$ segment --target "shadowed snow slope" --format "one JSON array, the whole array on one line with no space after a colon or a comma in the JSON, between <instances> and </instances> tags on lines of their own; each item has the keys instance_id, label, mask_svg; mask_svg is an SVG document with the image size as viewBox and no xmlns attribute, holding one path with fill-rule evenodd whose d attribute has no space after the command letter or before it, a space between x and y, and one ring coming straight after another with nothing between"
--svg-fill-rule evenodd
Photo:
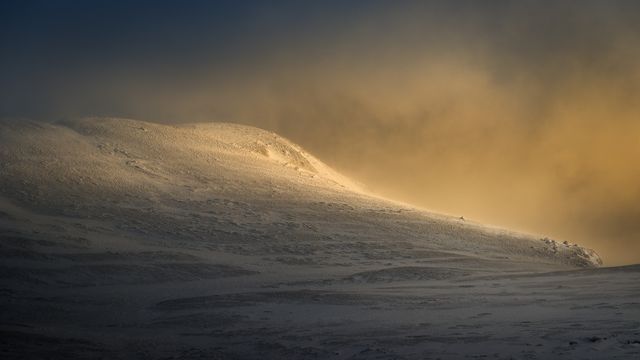
<instances>
[{"instance_id":1,"label":"shadowed snow slope","mask_svg":"<svg viewBox=\"0 0 640 360\"><path fill-rule=\"evenodd\" d=\"M640 268L595 269L601 261L593 251L569 243L512 232L430 212L373 196L284 138L256 128L222 123L169 126L124 119L90 118L58 123L0 123L0 343L0 357L7 359L121 358L125 359L188 358L233 359L457 359L467 357L585 358L638 358Z\"/></svg>"}]
</instances>

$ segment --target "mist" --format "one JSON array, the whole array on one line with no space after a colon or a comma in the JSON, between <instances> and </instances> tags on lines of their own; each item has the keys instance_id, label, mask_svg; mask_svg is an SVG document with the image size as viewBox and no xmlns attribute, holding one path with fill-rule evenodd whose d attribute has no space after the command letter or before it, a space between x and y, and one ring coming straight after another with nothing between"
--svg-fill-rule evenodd
<instances>
[{"instance_id":1,"label":"mist","mask_svg":"<svg viewBox=\"0 0 640 360\"><path fill-rule=\"evenodd\" d=\"M212 121L237 122L272 130L298 143L319 158L383 196L478 221L573 241L597 250L608 266L640 262L640 61L640 9L632 2L493 2L489 5L463 1L395 4L381 2L351 3L329 2L308 7L286 2L276 7L261 2L244 4L194 2L185 7L171 2L82 6L61 2L55 5L27 1L27 5L5 4L1 43L4 55L0 62L0 114L5 118L55 121L62 118L93 115L118 116L166 123Z\"/></svg>"}]
</instances>

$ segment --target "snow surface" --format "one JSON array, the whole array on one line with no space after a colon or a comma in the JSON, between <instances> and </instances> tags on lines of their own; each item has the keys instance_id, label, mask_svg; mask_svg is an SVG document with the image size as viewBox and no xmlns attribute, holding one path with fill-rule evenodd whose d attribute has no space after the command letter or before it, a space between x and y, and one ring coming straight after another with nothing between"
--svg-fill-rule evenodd
<instances>
[{"instance_id":1,"label":"snow surface","mask_svg":"<svg viewBox=\"0 0 640 360\"><path fill-rule=\"evenodd\" d=\"M350 359L565 358L638 358L640 350L640 267L596 268L602 263L594 251L570 243L486 226L456 217L437 214L368 194L362 187L336 172L298 146L273 133L251 127L219 123L170 126L124 119L88 118L52 124L29 122L0 124L0 296L2 332L1 358L144 358L281 359L314 358Z\"/></svg>"}]
</instances>

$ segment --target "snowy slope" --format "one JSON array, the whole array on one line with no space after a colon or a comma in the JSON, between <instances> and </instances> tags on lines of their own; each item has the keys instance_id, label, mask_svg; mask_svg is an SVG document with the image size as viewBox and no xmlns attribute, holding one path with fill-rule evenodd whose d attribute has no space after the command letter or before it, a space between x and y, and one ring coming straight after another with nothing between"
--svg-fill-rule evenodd
<instances>
[{"instance_id":1,"label":"snowy slope","mask_svg":"<svg viewBox=\"0 0 640 360\"><path fill-rule=\"evenodd\" d=\"M121 119L89 118L55 125L35 123L3 126L0 135L1 184L6 202L43 215L67 217L95 221L135 238L142 233L146 243L161 242L163 246L172 246L171 241L185 243L194 248L207 247L237 253L258 255L267 252L301 261L328 262L346 262L375 253L377 257L408 257L425 262L431 257L419 251L447 251L453 255L487 263L541 264L540 269L577 266L596 266L601 262L593 251L576 246L485 227L455 218L437 215L367 195L348 179L338 174L296 145L272 133L254 128L230 124L200 124L175 127Z\"/></svg>"},{"instance_id":2,"label":"snowy slope","mask_svg":"<svg viewBox=\"0 0 640 360\"><path fill-rule=\"evenodd\" d=\"M0 123L0 308L1 353L3 358L119 358L304 359L308 358L365 359L496 357L557 358L635 358L640 344L640 269L636 266L615 269L597 268L601 263L596 253L577 245L485 226L471 221L433 213L372 195L289 141L273 133L250 127L222 123L170 126L123 119L91 118L55 123Z\"/></svg>"}]
</instances>

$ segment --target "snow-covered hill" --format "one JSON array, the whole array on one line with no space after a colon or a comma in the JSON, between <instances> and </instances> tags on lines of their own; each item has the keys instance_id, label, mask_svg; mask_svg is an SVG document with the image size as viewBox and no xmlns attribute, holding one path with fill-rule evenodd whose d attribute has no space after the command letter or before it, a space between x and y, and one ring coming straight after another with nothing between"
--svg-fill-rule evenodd
<instances>
[{"instance_id":1,"label":"snow-covered hill","mask_svg":"<svg viewBox=\"0 0 640 360\"><path fill-rule=\"evenodd\" d=\"M457 267L482 263L481 270L488 270L508 265L514 269L533 267L545 270L578 266L596 266L601 262L594 252L577 246L486 227L456 218L433 214L366 194L354 183L334 171L298 146L275 134L252 127L220 123L169 126L122 119L88 118L54 125L37 123L3 125L0 132L0 182L5 205L1 210L9 216L18 216L11 211L18 209L58 221L91 221L120 239L127 238L126 246L160 246L170 248L214 249L223 253L280 258L276 263L309 262L328 265L342 263L381 270L382 264L371 259L412 259L411 265L429 265L431 259L449 255L461 259ZM94 251L119 248L104 241L98 243L89 238L88 247Z\"/></svg>"},{"instance_id":2,"label":"snow-covered hill","mask_svg":"<svg viewBox=\"0 0 640 360\"><path fill-rule=\"evenodd\" d=\"M0 125L0 299L4 354L9 358L101 357L112 358L339 358L457 358L481 354L487 348L504 357L519 353L529 335L544 339L534 353L547 358L566 355L565 345L578 333L576 349L595 330L617 331L618 340L598 345L617 354L627 354L623 341L637 341L628 330L638 318L638 268L593 269L602 263L593 251L570 243L489 227L456 217L440 215L372 195L291 142L271 132L245 126L218 123L171 126L124 119L88 118L58 123L8 122ZM557 322L569 327L548 339L544 327ZM602 296L614 293L619 303L611 304ZM602 322L590 322L589 314L596 314ZM626 316L608 314L609 309ZM447 346L458 341L466 345Z\"/></svg>"}]
</instances>

